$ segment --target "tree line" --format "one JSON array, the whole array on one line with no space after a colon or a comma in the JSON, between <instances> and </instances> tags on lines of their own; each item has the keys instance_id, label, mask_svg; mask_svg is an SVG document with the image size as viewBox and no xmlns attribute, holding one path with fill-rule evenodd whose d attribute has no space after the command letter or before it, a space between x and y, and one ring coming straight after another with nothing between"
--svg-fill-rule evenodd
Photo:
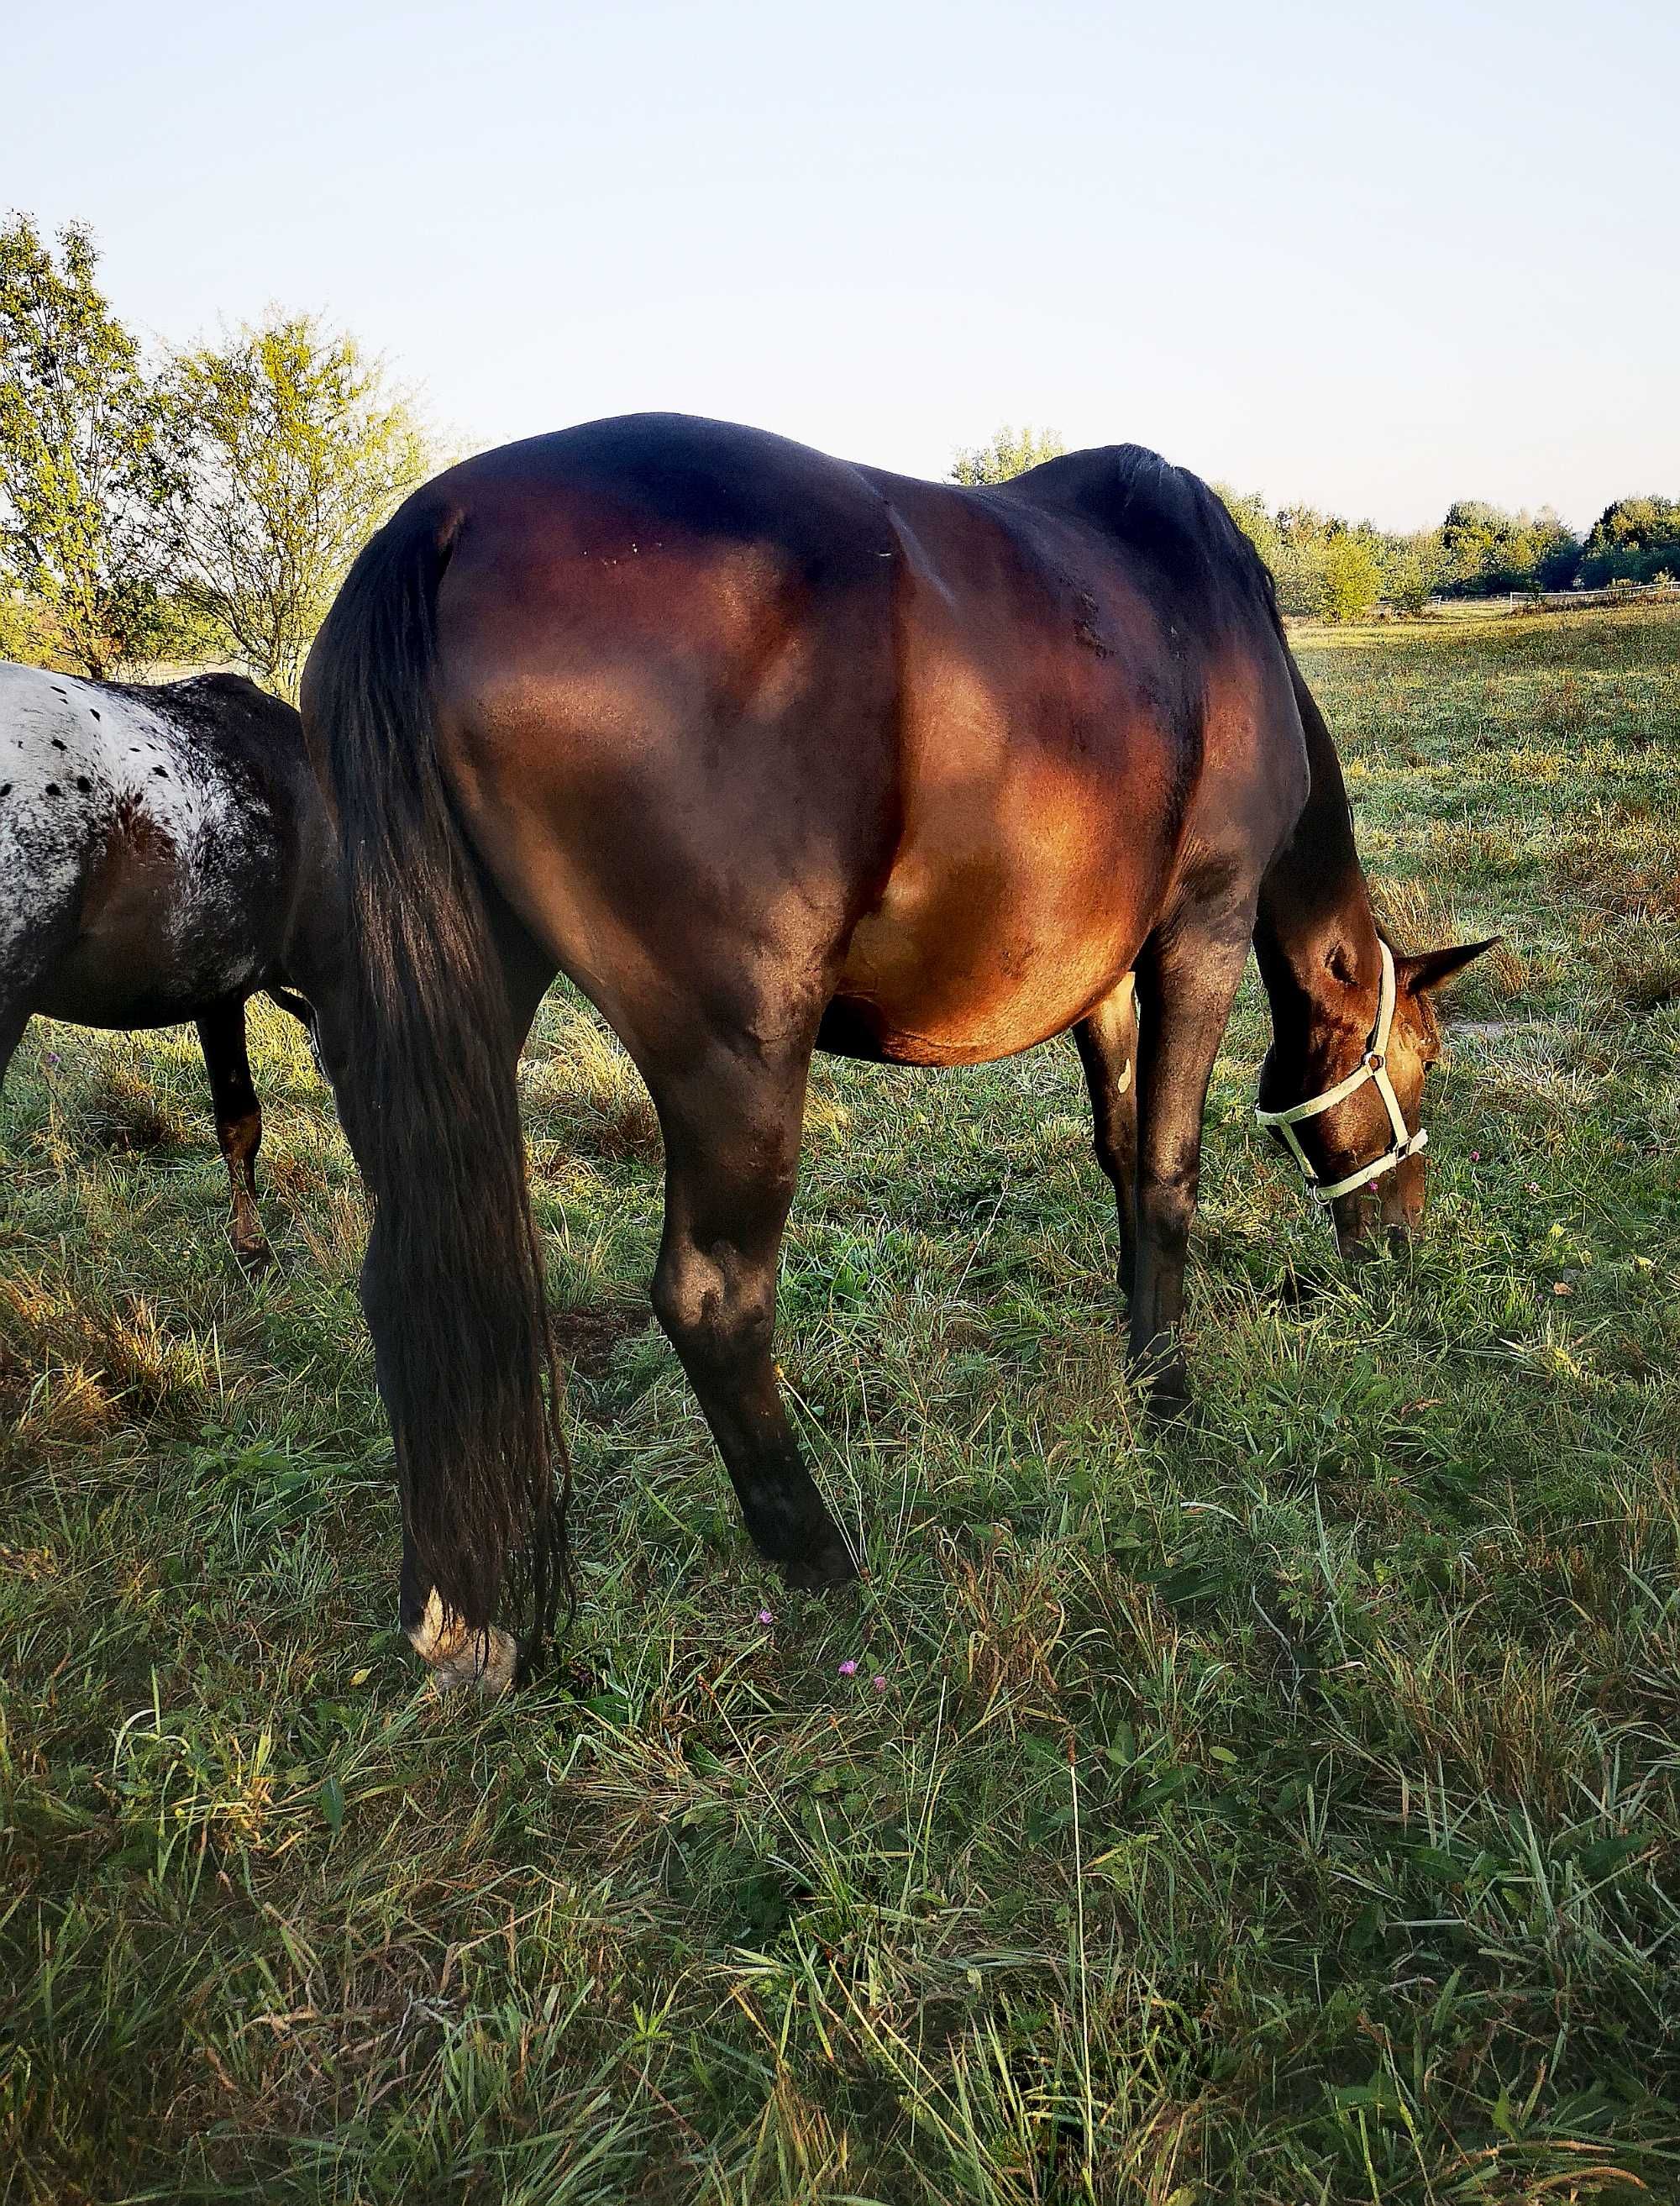
<instances>
[{"instance_id":1,"label":"tree line","mask_svg":"<svg viewBox=\"0 0 1680 2206\"><path fill-rule=\"evenodd\" d=\"M310 641L356 549L444 457L414 402L354 340L311 314L276 310L207 345L146 350L118 319L98 284L98 249L88 229L73 224L48 241L27 213L0 224L0 659L27 659L101 679L155 661L236 662L282 695L294 695ZM1660 496L1618 499L1581 540L1552 510L1510 514L1477 500L1455 502L1438 528L1400 535L1301 505L1279 507L1218 486L1230 510L1272 569L1285 612L1337 620L1360 619L1382 600L1400 612L1421 612L1433 597L1556 588L1680 573L1680 503ZM1054 431L1004 427L986 444L955 454L951 479L970 486L1004 480L1065 449Z\"/></svg>"},{"instance_id":2,"label":"tree line","mask_svg":"<svg viewBox=\"0 0 1680 2206\"><path fill-rule=\"evenodd\" d=\"M1230 513L1272 569L1282 609L1290 615L1344 622L1365 617L1380 603L1403 614L1421 615L1433 599L1552 591L1680 577L1680 501L1658 495L1617 499L1607 506L1582 540L1551 508L1511 513L1479 499L1456 500L1435 528L1399 534L1298 504L1270 508L1260 496L1215 485ZM1066 450L1054 431L1004 426L987 444L957 453L952 478L968 485L1002 481Z\"/></svg>"},{"instance_id":3,"label":"tree line","mask_svg":"<svg viewBox=\"0 0 1680 2206\"><path fill-rule=\"evenodd\" d=\"M98 289L97 247L87 229L72 224L48 241L28 215L15 214L0 229L0 658L26 658L99 679L155 660L235 661L280 693L293 696L310 641L355 550L438 461L433 441L413 402L354 343L311 314L275 311L208 345L148 355Z\"/></svg>"}]
</instances>

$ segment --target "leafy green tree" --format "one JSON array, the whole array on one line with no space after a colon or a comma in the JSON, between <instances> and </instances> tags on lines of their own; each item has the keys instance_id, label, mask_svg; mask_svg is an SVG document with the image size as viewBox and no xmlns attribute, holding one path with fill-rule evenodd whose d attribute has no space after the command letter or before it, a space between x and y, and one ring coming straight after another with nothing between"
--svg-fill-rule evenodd
<instances>
[{"instance_id":1,"label":"leafy green tree","mask_svg":"<svg viewBox=\"0 0 1680 2206\"><path fill-rule=\"evenodd\" d=\"M1366 617L1375 605L1381 589L1381 575L1374 552L1364 536L1346 531L1330 545L1324 560L1323 617L1336 623L1351 623Z\"/></svg>"},{"instance_id":2,"label":"leafy green tree","mask_svg":"<svg viewBox=\"0 0 1680 2206\"><path fill-rule=\"evenodd\" d=\"M430 468L428 438L408 397L390 387L381 364L365 356L354 340L307 314L277 315L179 360L175 385L194 447L193 491L182 507L176 550L176 581L183 606L200 617L230 653L282 694L295 695L306 652L345 571L359 548Z\"/></svg>"},{"instance_id":3,"label":"leafy green tree","mask_svg":"<svg viewBox=\"0 0 1680 2206\"><path fill-rule=\"evenodd\" d=\"M1492 578L1498 564L1499 541L1508 524L1508 516L1482 500L1457 500L1449 507L1441 530L1445 581L1447 587L1462 593L1473 593L1492 587Z\"/></svg>"},{"instance_id":4,"label":"leafy green tree","mask_svg":"<svg viewBox=\"0 0 1680 2206\"><path fill-rule=\"evenodd\" d=\"M1582 555L1579 540L1551 508L1511 514L1480 500L1462 500L1450 507L1440 530L1443 568L1442 586L1457 594L1471 596L1500 591L1566 587L1573 579Z\"/></svg>"},{"instance_id":5,"label":"leafy green tree","mask_svg":"<svg viewBox=\"0 0 1680 2206\"><path fill-rule=\"evenodd\" d=\"M14 214L0 230L0 582L27 602L42 653L97 679L147 653L158 636L158 586L170 507L182 486L181 459L167 391L146 372L134 340L114 315L95 281L98 252L89 230L74 224L58 232L57 254L27 214Z\"/></svg>"},{"instance_id":6,"label":"leafy green tree","mask_svg":"<svg viewBox=\"0 0 1680 2206\"><path fill-rule=\"evenodd\" d=\"M1259 494L1242 494L1216 485L1228 510L1273 574L1280 609L1293 617L1357 617L1381 595L1402 610L1421 615L1439 585L1442 557L1439 531L1390 534L1302 505L1286 506L1272 514ZM1374 562L1378 580L1373 593L1365 554ZM1357 608L1352 615L1335 610L1347 602Z\"/></svg>"},{"instance_id":7,"label":"leafy green tree","mask_svg":"<svg viewBox=\"0 0 1680 2206\"><path fill-rule=\"evenodd\" d=\"M1017 431L1005 424L998 430L988 445L959 450L953 458L950 478L959 484L970 486L1004 482L1048 460L1063 455L1067 449L1058 432L1052 430L1037 430L1024 425Z\"/></svg>"},{"instance_id":8,"label":"leafy green tree","mask_svg":"<svg viewBox=\"0 0 1680 2206\"><path fill-rule=\"evenodd\" d=\"M1433 589L1433 577L1424 558L1416 552L1397 558L1389 565L1383 579L1383 593L1397 611L1415 618L1422 616L1427 606Z\"/></svg>"},{"instance_id":9,"label":"leafy green tree","mask_svg":"<svg viewBox=\"0 0 1680 2206\"><path fill-rule=\"evenodd\" d=\"M1614 500L1600 516L1587 539L1581 565L1582 579L1596 587L1614 581L1646 581L1680 562L1680 502L1659 495Z\"/></svg>"}]
</instances>

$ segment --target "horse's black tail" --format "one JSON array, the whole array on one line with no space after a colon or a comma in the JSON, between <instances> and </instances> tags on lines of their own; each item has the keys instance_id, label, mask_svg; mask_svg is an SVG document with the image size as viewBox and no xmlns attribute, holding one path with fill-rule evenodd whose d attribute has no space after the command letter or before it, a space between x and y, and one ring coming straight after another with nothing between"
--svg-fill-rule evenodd
<instances>
[{"instance_id":1,"label":"horse's black tail","mask_svg":"<svg viewBox=\"0 0 1680 2206\"><path fill-rule=\"evenodd\" d=\"M447 1612L478 1631L491 1622L511 1563L518 1607L530 1621L527 1660L547 1642L566 1565L565 1505L569 1485L541 1255L529 1201L506 991L474 857L455 813L439 764L432 698L438 589L456 540L456 520L424 498L410 501L360 553L324 624L307 673L304 701L313 752L325 772L335 811L349 942L343 1039L333 1069L337 1097L375 1208L363 1286L412 1545Z\"/></svg>"}]
</instances>

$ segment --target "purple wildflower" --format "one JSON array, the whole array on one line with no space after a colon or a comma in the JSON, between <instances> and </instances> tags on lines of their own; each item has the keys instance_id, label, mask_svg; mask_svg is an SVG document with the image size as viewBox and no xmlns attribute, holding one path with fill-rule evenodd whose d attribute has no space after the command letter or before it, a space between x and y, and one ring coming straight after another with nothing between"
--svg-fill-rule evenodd
<instances>
[{"instance_id":1,"label":"purple wildflower","mask_svg":"<svg viewBox=\"0 0 1680 2206\"><path fill-rule=\"evenodd\" d=\"M856 1674L858 1665L855 1660L847 1660L839 1665L839 1674L843 1677L850 1678Z\"/></svg>"}]
</instances>

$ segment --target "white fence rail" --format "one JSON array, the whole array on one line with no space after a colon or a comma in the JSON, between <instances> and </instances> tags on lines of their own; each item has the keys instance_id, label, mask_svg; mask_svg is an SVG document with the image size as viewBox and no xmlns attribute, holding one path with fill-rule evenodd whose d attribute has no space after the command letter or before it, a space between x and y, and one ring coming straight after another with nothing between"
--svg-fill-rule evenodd
<instances>
[{"instance_id":1,"label":"white fence rail","mask_svg":"<svg viewBox=\"0 0 1680 2206\"><path fill-rule=\"evenodd\" d=\"M1514 609L1553 610L1635 602L1653 597L1680 604L1680 583L1635 583L1628 582L1593 589L1573 589L1552 592L1509 592L1508 603Z\"/></svg>"}]
</instances>

